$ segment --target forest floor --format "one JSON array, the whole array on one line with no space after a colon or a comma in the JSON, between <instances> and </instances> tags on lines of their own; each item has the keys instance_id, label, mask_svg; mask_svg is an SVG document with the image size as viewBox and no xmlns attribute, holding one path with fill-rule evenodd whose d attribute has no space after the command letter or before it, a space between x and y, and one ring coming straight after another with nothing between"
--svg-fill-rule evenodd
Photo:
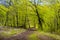
<instances>
[{"instance_id":1,"label":"forest floor","mask_svg":"<svg viewBox=\"0 0 60 40\"><path fill-rule=\"evenodd\" d=\"M38 40L36 39L32 38L34 39L30 39L27 37L33 33L33 31L27 31L22 33L21 33L17 35L13 36L9 38L4 38L1 40ZM39 40L56 40L52 38L47 36L40 35L36 35L36 36L38 39Z\"/></svg>"},{"instance_id":2,"label":"forest floor","mask_svg":"<svg viewBox=\"0 0 60 40\"><path fill-rule=\"evenodd\" d=\"M20 33L12 36L10 37L4 37L0 38L0 40L55 40L57 39L44 35L40 34L40 32L36 31L27 30L25 31ZM0 37L1 37L1 36L0 35Z\"/></svg>"}]
</instances>

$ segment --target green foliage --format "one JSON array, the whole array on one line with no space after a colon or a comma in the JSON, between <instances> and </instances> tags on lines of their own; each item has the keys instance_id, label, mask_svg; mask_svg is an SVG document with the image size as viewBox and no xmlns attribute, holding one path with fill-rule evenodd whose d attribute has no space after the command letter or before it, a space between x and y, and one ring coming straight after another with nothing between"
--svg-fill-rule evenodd
<instances>
[{"instance_id":1,"label":"green foliage","mask_svg":"<svg viewBox=\"0 0 60 40\"><path fill-rule=\"evenodd\" d=\"M59 34L60 29L59 31L60 27L60 2L56 1L58 0L53 1L51 0L50 1L44 0L47 2L42 1L42 2L46 3L46 2L50 3L48 5L46 4L41 4L40 6L39 2L40 3L40 0L38 0L38 2L36 2L32 1L34 2L27 0L11 0L12 3L13 4L7 7L3 6L5 5L0 5L0 26L7 26L18 27L29 28L29 26L32 27L36 26L34 27L38 28L38 26L40 27L42 26L39 26L38 22L39 24L38 17L39 14L39 18L42 18L40 19L41 23L40 23L42 25L43 31L52 32L57 32L59 35L60 33ZM36 14L38 13L38 15ZM8 1L7 0L7 2L8 2ZM35 3L36 3L36 4L35 5ZM36 11L36 9L37 9L37 10Z\"/></svg>"}]
</instances>

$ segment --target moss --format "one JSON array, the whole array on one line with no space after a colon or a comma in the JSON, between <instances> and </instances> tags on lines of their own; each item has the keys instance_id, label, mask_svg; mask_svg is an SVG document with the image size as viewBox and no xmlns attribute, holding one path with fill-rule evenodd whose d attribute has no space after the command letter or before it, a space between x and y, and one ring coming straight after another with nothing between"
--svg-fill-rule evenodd
<instances>
[{"instance_id":1,"label":"moss","mask_svg":"<svg viewBox=\"0 0 60 40\"><path fill-rule=\"evenodd\" d=\"M10 37L14 35L16 35L25 31L25 29L21 29L20 27L19 29L13 28L10 29L8 28L7 30L0 32L0 35L4 37ZM8 30L9 29L9 30Z\"/></svg>"},{"instance_id":2,"label":"moss","mask_svg":"<svg viewBox=\"0 0 60 40\"><path fill-rule=\"evenodd\" d=\"M34 31L34 33L29 35L28 38L30 40L39 40L39 38L38 38L36 33Z\"/></svg>"},{"instance_id":3,"label":"moss","mask_svg":"<svg viewBox=\"0 0 60 40\"><path fill-rule=\"evenodd\" d=\"M42 35L45 35L49 37L51 37L57 40L60 40L60 35L50 33L41 31L37 31Z\"/></svg>"}]
</instances>

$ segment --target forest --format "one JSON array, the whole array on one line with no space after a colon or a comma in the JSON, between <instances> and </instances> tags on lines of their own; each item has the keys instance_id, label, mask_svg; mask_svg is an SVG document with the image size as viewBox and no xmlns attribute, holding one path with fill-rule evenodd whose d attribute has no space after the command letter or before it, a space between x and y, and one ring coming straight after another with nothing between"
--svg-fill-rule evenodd
<instances>
[{"instance_id":1,"label":"forest","mask_svg":"<svg viewBox=\"0 0 60 40\"><path fill-rule=\"evenodd\" d=\"M60 40L60 0L0 0L0 40Z\"/></svg>"}]
</instances>

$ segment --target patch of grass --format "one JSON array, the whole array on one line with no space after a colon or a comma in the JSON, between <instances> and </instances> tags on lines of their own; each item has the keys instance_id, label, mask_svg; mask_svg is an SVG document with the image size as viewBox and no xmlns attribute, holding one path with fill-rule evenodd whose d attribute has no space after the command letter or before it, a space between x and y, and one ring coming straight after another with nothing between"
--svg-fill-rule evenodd
<instances>
[{"instance_id":1,"label":"patch of grass","mask_svg":"<svg viewBox=\"0 0 60 40\"><path fill-rule=\"evenodd\" d=\"M0 33L1 36L3 36L3 37L9 37L14 35L16 35L25 31L25 29L22 29L22 28L11 28L11 29L8 28L7 30L2 31ZM9 30L8 29L9 29Z\"/></svg>"},{"instance_id":2,"label":"patch of grass","mask_svg":"<svg viewBox=\"0 0 60 40\"><path fill-rule=\"evenodd\" d=\"M60 40L60 35L48 33L41 31L37 31L42 35L47 35L45 36L51 37L57 40Z\"/></svg>"},{"instance_id":3,"label":"patch of grass","mask_svg":"<svg viewBox=\"0 0 60 40\"><path fill-rule=\"evenodd\" d=\"M39 40L39 38L38 38L36 33L34 32L35 33L31 34L28 36L28 40Z\"/></svg>"}]
</instances>

